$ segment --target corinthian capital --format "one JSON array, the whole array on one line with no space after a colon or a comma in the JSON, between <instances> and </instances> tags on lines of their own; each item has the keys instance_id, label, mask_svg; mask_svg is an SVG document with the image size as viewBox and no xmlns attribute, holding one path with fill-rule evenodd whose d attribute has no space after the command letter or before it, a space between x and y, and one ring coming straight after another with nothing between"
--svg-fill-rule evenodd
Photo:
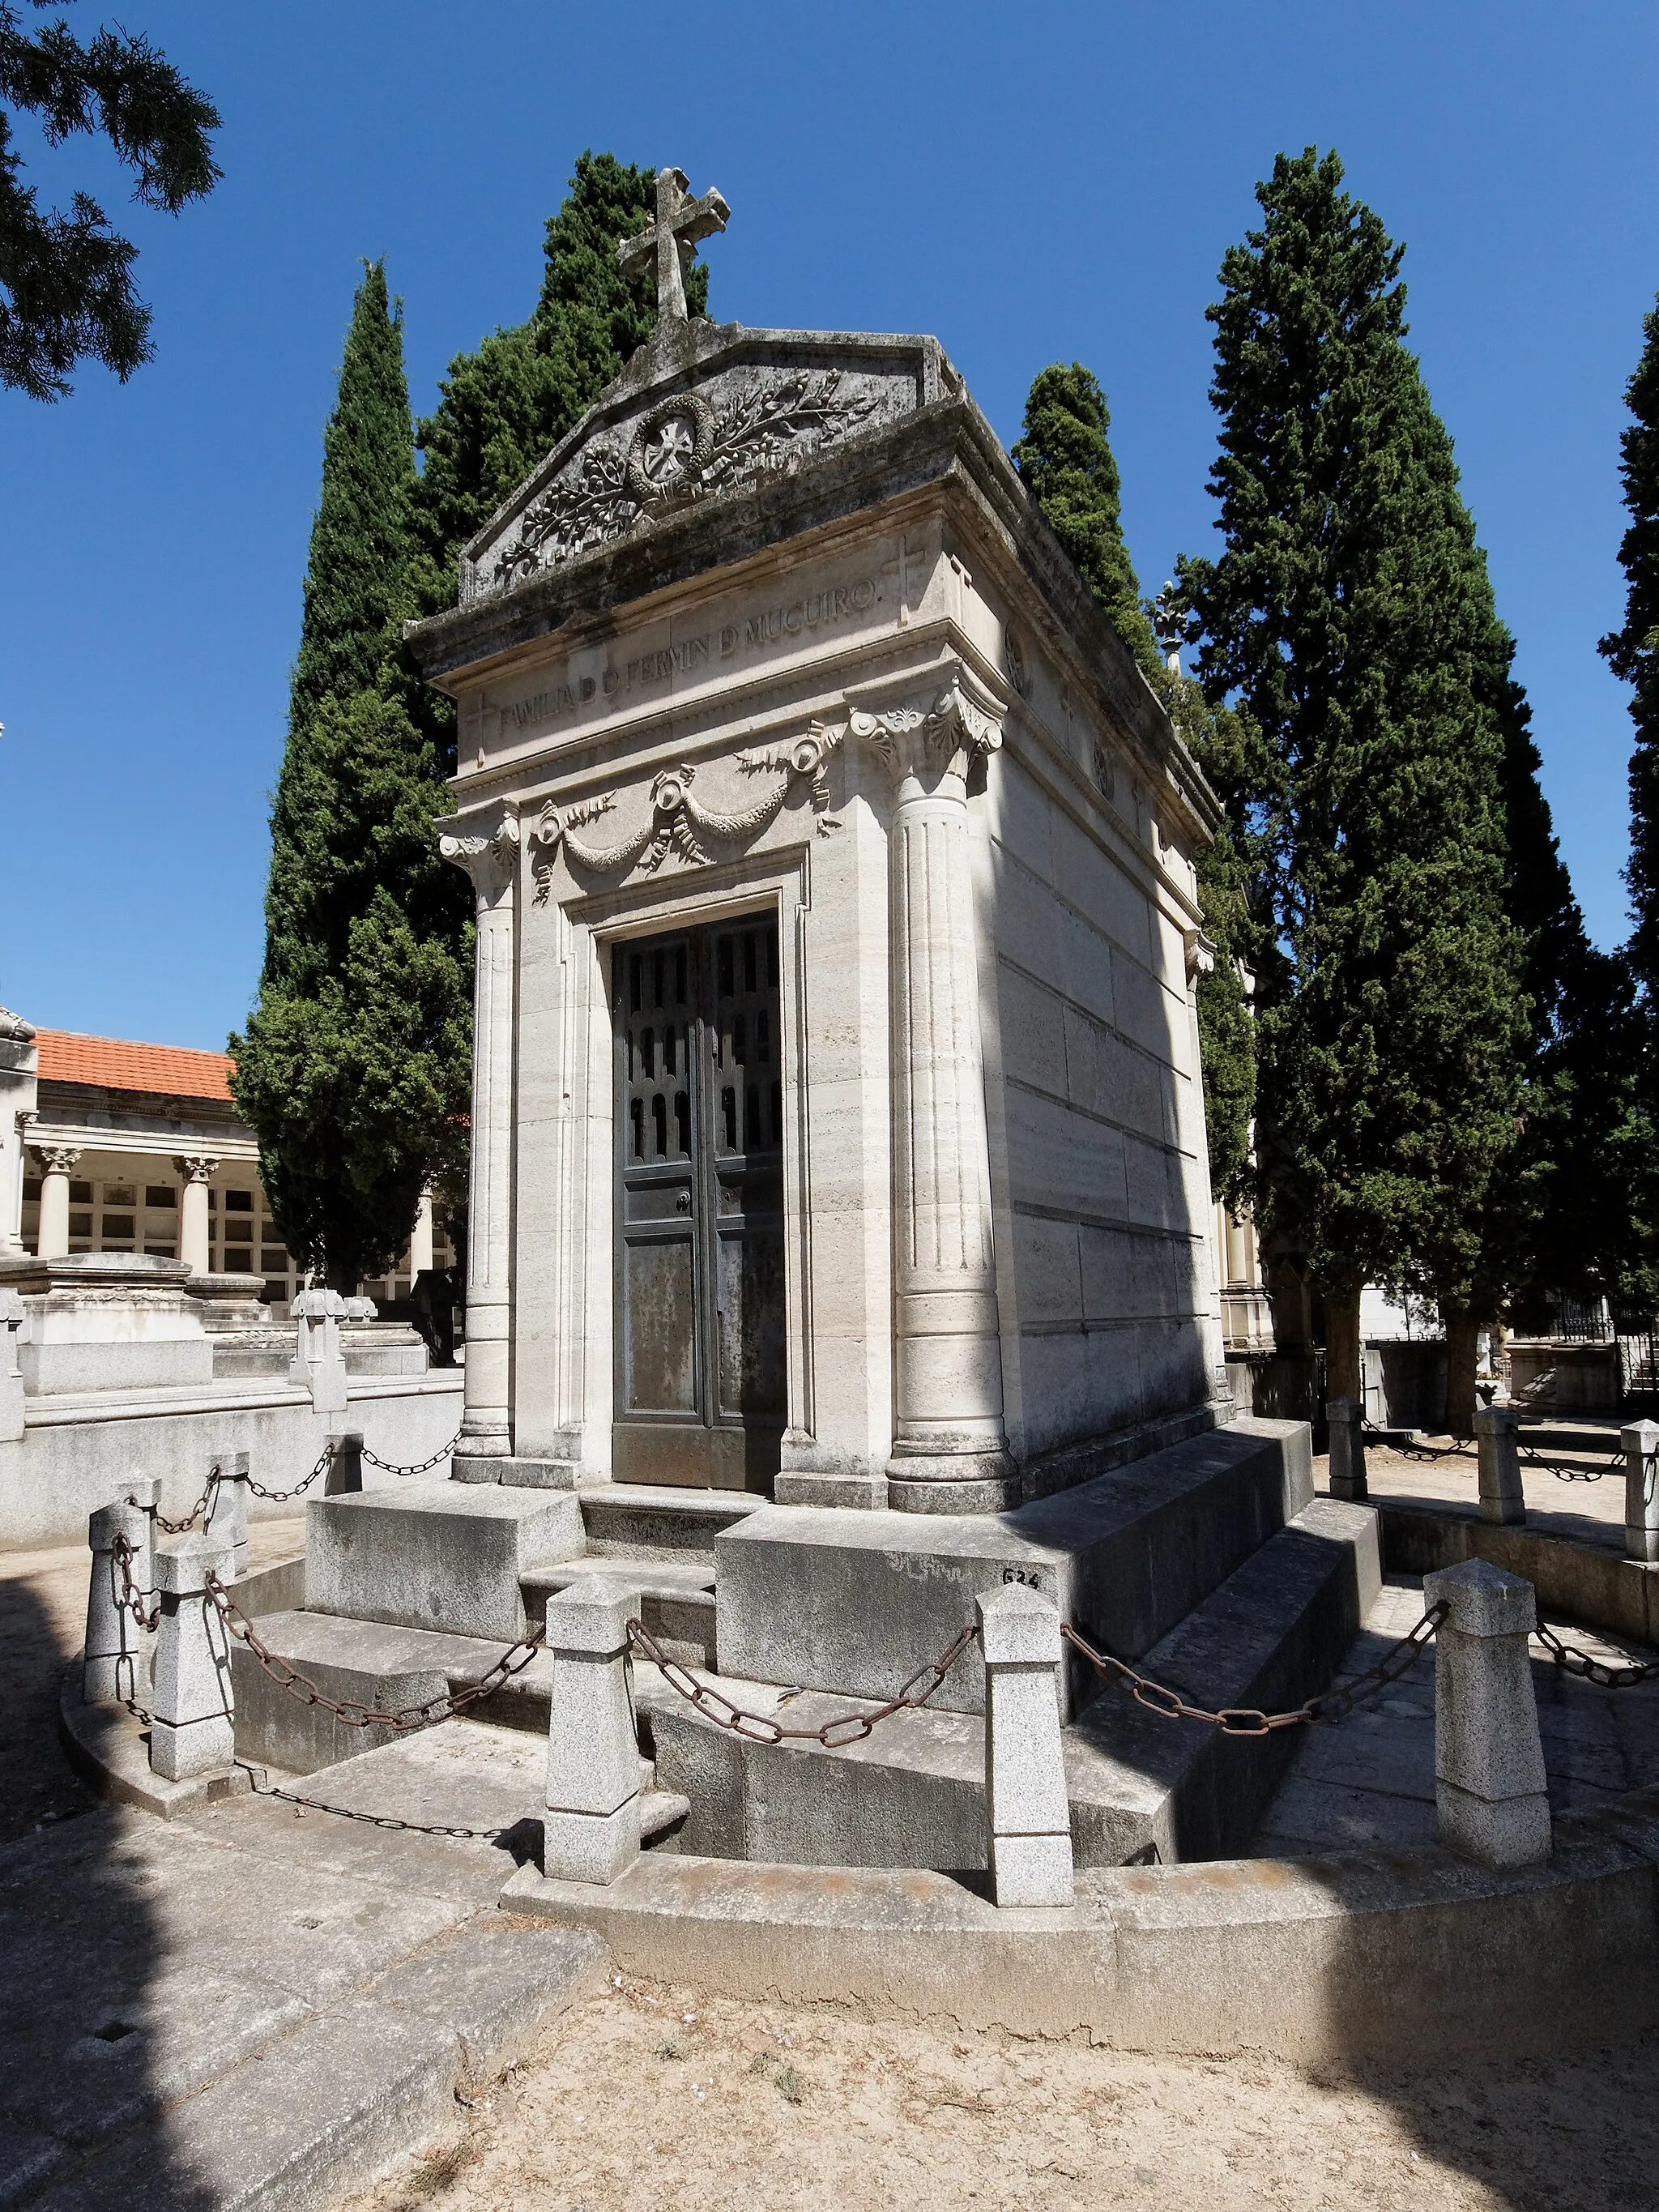
<instances>
[{"instance_id":1,"label":"corinthian capital","mask_svg":"<svg viewBox=\"0 0 1659 2212\"><path fill-rule=\"evenodd\" d=\"M958 667L927 707L900 706L882 711L853 711L848 725L852 737L872 744L896 777L920 776L928 770L965 777L972 760L999 750L1003 737L1000 714L994 703L975 696Z\"/></svg>"},{"instance_id":2,"label":"corinthian capital","mask_svg":"<svg viewBox=\"0 0 1659 2212\"><path fill-rule=\"evenodd\" d=\"M82 1147L46 1145L32 1147L34 1160L43 1174L71 1176L83 1156Z\"/></svg>"},{"instance_id":3,"label":"corinthian capital","mask_svg":"<svg viewBox=\"0 0 1659 2212\"><path fill-rule=\"evenodd\" d=\"M440 826L439 849L442 858L468 872L473 883L480 915L503 902L515 881L520 841L517 809L505 801L496 807L449 819Z\"/></svg>"}]
</instances>

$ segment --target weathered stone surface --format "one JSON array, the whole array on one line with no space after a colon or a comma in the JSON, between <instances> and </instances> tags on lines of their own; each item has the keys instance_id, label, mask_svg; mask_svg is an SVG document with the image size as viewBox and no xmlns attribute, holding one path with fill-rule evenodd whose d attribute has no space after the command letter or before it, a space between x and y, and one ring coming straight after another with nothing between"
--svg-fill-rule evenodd
<instances>
[{"instance_id":1,"label":"weathered stone surface","mask_svg":"<svg viewBox=\"0 0 1659 2212\"><path fill-rule=\"evenodd\" d=\"M581 1517L575 1498L568 1494L452 1483L413 1481L392 1489L313 1501L307 1508L307 1605L311 1610L348 1614L364 1620L512 1642L523 1634L526 1622L518 1578L524 1571L579 1553L584 1546Z\"/></svg>"},{"instance_id":2,"label":"weathered stone surface","mask_svg":"<svg viewBox=\"0 0 1659 2212\"><path fill-rule=\"evenodd\" d=\"M1482 1519L1498 1525L1522 1525L1527 1519L1518 1447L1518 1411L1513 1406L1492 1406L1478 1408L1474 1418L1477 1438L1480 1506Z\"/></svg>"},{"instance_id":3,"label":"weathered stone surface","mask_svg":"<svg viewBox=\"0 0 1659 2212\"><path fill-rule=\"evenodd\" d=\"M1427 1606L1446 1603L1449 1612L1436 1632L1436 1771L1438 1828L1442 1841L1491 1867L1521 1867L1547 1863L1552 1848L1551 1819L1528 1641L1537 1618L1532 1586L1480 1559L1427 1576L1424 1593Z\"/></svg>"},{"instance_id":4,"label":"weathered stone surface","mask_svg":"<svg viewBox=\"0 0 1659 2212\"><path fill-rule=\"evenodd\" d=\"M773 1507L753 1512L719 1538L719 1662L722 1674L883 1697L939 1654L972 1613L975 1596L1012 1581L1024 1581L1054 1598L1064 1617L1093 1625L1118 1652L1144 1653L1310 1499L1311 1486L1304 1427L1287 1423L1240 1421L1006 1515L954 1519ZM982 1710L982 1670L976 1650L960 1659L935 1702L944 1710Z\"/></svg>"}]
</instances>

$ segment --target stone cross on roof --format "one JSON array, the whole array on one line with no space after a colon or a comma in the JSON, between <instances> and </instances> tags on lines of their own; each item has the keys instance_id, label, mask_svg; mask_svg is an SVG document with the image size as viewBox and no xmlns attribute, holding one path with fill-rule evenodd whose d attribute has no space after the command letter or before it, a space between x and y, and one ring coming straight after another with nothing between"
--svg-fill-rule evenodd
<instances>
[{"instance_id":1,"label":"stone cross on roof","mask_svg":"<svg viewBox=\"0 0 1659 2212\"><path fill-rule=\"evenodd\" d=\"M656 217L653 225L617 246L618 259L624 271L631 272L655 255L659 320L684 322L689 319L683 274L692 260L697 241L724 230L731 210L720 192L713 188L697 199L689 198L689 180L684 173L672 167L659 169L656 179Z\"/></svg>"}]
</instances>

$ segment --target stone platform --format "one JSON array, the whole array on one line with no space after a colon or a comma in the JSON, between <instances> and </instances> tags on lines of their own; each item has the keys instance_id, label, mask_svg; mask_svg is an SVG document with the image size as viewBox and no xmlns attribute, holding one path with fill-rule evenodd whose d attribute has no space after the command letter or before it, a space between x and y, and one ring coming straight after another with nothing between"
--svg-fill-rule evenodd
<instances>
[{"instance_id":1,"label":"stone platform","mask_svg":"<svg viewBox=\"0 0 1659 2212\"><path fill-rule=\"evenodd\" d=\"M976 1597L1014 1581L1041 1589L1100 1644L1215 1705L1295 1705L1327 1686L1371 1602L1380 1574L1374 1514L1312 1497L1307 1432L1300 1425L1243 1420L1181 1443L1066 1492L1002 1514L942 1516L770 1505L757 1498L611 1484L568 1492L472 1480L410 1483L311 1504L304 1598L258 1618L264 1642L330 1695L386 1708L416 1705L483 1680L507 1645L542 1620L550 1595L591 1571L638 1595L645 1627L743 1708L808 1728L837 1711L867 1711L933 1661L973 1615ZM861 1746L760 1745L714 1728L642 1664L634 1674L643 1738L667 1792L689 1802L682 1846L704 1854L820 1865L932 1866L970 1872L985 1865L983 1668L970 1646L924 1711L897 1715ZM1213 1856L1245 1849L1291 1750L1288 1737L1219 1738L1156 1725L1076 1663L1062 1687L1066 1758L1077 1854L1083 1865ZM288 1698L240 1648L234 1653L240 1756L291 1774L313 1774L360 1753L385 1767L392 1730L346 1730L324 1710ZM552 1663L538 1656L473 1711L508 1729L546 1729Z\"/></svg>"}]
</instances>

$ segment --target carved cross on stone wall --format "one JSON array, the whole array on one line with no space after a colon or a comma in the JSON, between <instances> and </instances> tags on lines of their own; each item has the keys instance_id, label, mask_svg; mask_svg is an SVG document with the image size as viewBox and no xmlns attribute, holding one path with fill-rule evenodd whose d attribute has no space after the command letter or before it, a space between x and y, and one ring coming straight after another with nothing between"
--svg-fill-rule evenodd
<instances>
[{"instance_id":1,"label":"carved cross on stone wall","mask_svg":"<svg viewBox=\"0 0 1659 2212\"><path fill-rule=\"evenodd\" d=\"M659 321L687 321L688 316L684 276L700 240L725 230L731 210L720 192L714 188L696 200L689 198L689 180L683 172L672 167L659 170L656 179L656 216L654 224L617 246L618 261L625 272L630 273L655 257Z\"/></svg>"}]
</instances>

